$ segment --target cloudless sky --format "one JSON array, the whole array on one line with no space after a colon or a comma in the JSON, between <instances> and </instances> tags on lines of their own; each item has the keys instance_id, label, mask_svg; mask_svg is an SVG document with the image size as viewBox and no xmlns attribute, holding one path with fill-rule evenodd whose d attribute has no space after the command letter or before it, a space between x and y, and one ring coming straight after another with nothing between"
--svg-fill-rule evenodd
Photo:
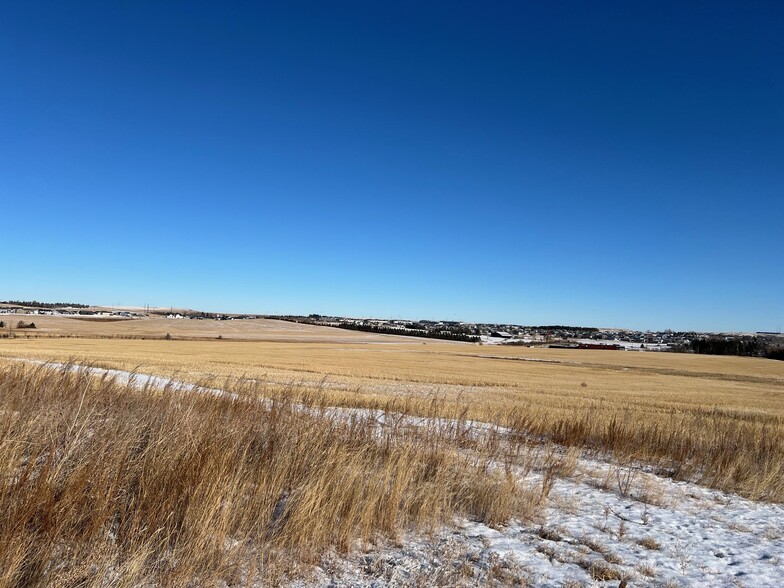
<instances>
[{"instance_id":1,"label":"cloudless sky","mask_svg":"<svg viewBox=\"0 0 784 588\"><path fill-rule=\"evenodd\" d=\"M182 306L214 311L430 318L539 324L557 323L654 329L775 330L784 318L784 2L751 0L734 2L232 2L0 2L0 299L64 300L100 304Z\"/></svg>"}]
</instances>

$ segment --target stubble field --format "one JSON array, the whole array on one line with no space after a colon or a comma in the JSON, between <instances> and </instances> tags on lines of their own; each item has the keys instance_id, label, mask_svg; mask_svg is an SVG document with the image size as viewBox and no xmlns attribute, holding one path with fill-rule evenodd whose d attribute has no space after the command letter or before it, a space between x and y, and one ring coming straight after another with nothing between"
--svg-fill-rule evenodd
<instances>
[{"instance_id":1,"label":"stubble field","mask_svg":"<svg viewBox=\"0 0 784 588\"><path fill-rule=\"evenodd\" d=\"M447 343L340 330L271 320L221 322L160 319L90 324L90 334L114 338L50 338L47 333L71 331L81 335L86 321L46 317L34 338L0 339L0 356L87 364L176 378L181 381L210 384L249 382L271 395L286 389L317 393L331 405L379 408L391 401L404 402L408 413L428 412L435 397L444 416L463 414L472 419L518 429L521 433L652 463L673 474L756 498L784 499L784 363L763 359L658 353L530 348ZM121 335L144 333L152 339L123 339ZM201 340L186 339L196 332ZM174 340L161 340L169 332Z\"/></svg>"},{"instance_id":2,"label":"stubble field","mask_svg":"<svg viewBox=\"0 0 784 588\"><path fill-rule=\"evenodd\" d=\"M6 484L0 488L0 546L5 554L0 585L216 585L295 585L304 577L308 585L618 585L619 580L635 585L744 585L738 573L754 585L776 585L784 550L780 503L784 501L784 363L761 359L630 352L546 349L435 342L268 321L233 322L158 320L98 323L51 317L35 331L0 340L0 383L3 387L0 446Z\"/></svg>"}]
</instances>

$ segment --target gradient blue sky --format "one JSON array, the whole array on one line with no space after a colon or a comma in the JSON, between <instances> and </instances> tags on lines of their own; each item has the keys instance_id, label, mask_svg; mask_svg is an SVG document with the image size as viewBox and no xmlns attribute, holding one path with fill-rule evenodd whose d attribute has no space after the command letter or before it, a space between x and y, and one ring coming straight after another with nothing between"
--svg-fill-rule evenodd
<instances>
[{"instance_id":1,"label":"gradient blue sky","mask_svg":"<svg viewBox=\"0 0 784 588\"><path fill-rule=\"evenodd\" d=\"M364 315L538 324L561 323L658 329L769 330L784 322L784 2L354 2L212 3L156 2L1 2L0 7L0 297L69 300L101 304L180 306L238 312Z\"/></svg>"}]
</instances>

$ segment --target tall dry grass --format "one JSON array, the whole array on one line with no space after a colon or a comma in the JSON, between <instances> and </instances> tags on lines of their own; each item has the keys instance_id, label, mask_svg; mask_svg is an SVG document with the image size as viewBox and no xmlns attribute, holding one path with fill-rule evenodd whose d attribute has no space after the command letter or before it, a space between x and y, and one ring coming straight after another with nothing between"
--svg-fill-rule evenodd
<instances>
[{"instance_id":1,"label":"tall dry grass","mask_svg":"<svg viewBox=\"0 0 784 588\"><path fill-rule=\"evenodd\" d=\"M660 418L650 419L633 411L608 411L597 405L593 410L575 410L570 414L552 415L545 412L511 411L508 422L518 438L540 436L550 441L570 447L578 447L626 461L630 459L654 466L658 474L695 482L757 500L784 502L784 419L775 415L707 408L673 409Z\"/></svg>"},{"instance_id":2,"label":"tall dry grass","mask_svg":"<svg viewBox=\"0 0 784 588\"><path fill-rule=\"evenodd\" d=\"M285 392L266 402L173 390L137 389L72 369L3 364L0 371L0 586L168 586L266 583L275 584L297 569L294 563L312 561L331 546L347 550L356 540L371 541L379 536L396 537L409 529L433 527L463 514L493 524L531 513L547 492L518 484L510 465L521 460L520 451L503 445L492 430L481 436L469 435L464 423L432 420L419 427L391 418L384 428L373 417L359 411L339 418L302 393L296 405Z\"/></svg>"}]
</instances>

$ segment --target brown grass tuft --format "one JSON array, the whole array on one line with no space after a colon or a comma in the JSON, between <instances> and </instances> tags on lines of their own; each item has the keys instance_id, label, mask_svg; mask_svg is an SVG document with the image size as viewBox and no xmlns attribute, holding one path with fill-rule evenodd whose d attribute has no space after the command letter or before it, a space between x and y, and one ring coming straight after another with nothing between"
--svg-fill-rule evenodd
<instances>
[{"instance_id":1,"label":"brown grass tuft","mask_svg":"<svg viewBox=\"0 0 784 588\"><path fill-rule=\"evenodd\" d=\"M661 545L657 540L652 537L647 537L636 540L636 542L641 546L649 550L661 550Z\"/></svg>"}]
</instances>

